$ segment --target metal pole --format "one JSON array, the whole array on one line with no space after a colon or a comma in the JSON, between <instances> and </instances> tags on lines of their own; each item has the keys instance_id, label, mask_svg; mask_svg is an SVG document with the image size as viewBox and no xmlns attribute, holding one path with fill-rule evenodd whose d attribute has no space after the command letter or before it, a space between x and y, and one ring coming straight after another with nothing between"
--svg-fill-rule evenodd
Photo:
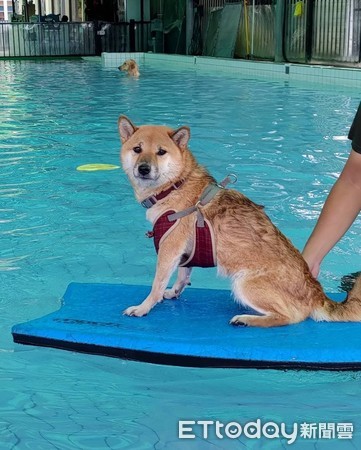
<instances>
[{"instance_id":1,"label":"metal pole","mask_svg":"<svg viewBox=\"0 0 361 450\"><path fill-rule=\"evenodd\" d=\"M145 51L146 47L144 44L144 0L141 0L140 6L141 14L141 25L140 23L141 31L141 45L139 50L141 51Z\"/></svg>"},{"instance_id":2,"label":"metal pole","mask_svg":"<svg viewBox=\"0 0 361 450\"><path fill-rule=\"evenodd\" d=\"M131 52L135 52L136 50L135 43L136 45L135 31L135 27L136 27L134 19L131 19L129 22L129 51Z\"/></svg>"},{"instance_id":3,"label":"metal pole","mask_svg":"<svg viewBox=\"0 0 361 450\"><path fill-rule=\"evenodd\" d=\"M253 0L252 9L252 23L251 40L251 59L253 58L254 54L254 36L255 18L255 0Z\"/></svg>"},{"instance_id":4,"label":"metal pole","mask_svg":"<svg viewBox=\"0 0 361 450\"><path fill-rule=\"evenodd\" d=\"M38 14L39 22L41 22L42 11L41 4L41 0L38 0Z\"/></svg>"},{"instance_id":5,"label":"metal pole","mask_svg":"<svg viewBox=\"0 0 361 450\"><path fill-rule=\"evenodd\" d=\"M306 31L305 48L305 62L309 62L312 58L312 51L313 29L313 24L314 10L313 12L314 4L314 0L310 0L307 2L306 19L306 26L305 33Z\"/></svg>"},{"instance_id":6,"label":"metal pole","mask_svg":"<svg viewBox=\"0 0 361 450\"><path fill-rule=\"evenodd\" d=\"M73 20L73 12L72 10L73 6L71 0L68 0L68 9L69 13L68 14L69 22L72 22Z\"/></svg>"},{"instance_id":7,"label":"metal pole","mask_svg":"<svg viewBox=\"0 0 361 450\"><path fill-rule=\"evenodd\" d=\"M186 52L187 56L189 53L189 49L191 45L194 23L194 13L193 0L187 0L186 3Z\"/></svg>"},{"instance_id":8,"label":"metal pole","mask_svg":"<svg viewBox=\"0 0 361 450\"><path fill-rule=\"evenodd\" d=\"M275 32L275 62L283 62L285 59L283 48L284 48L284 27L285 5L285 0L277 0L276 8L275 27L274 34Z\"/></svg>"}]
</instances>

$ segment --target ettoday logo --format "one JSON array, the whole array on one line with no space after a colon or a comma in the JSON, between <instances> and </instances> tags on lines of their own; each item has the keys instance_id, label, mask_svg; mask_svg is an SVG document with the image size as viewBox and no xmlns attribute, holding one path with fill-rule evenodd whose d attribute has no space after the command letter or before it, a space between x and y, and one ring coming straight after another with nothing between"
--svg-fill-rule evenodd
<instances>
[{"instance_id":1,"label":"ettoday logo","mask_svg":"<svg viewBox=\"0 0 361 450\"><path fill-rule=\"evenodd\" d=\"M197 426L200 431L203 439L209 439L210 433L214 433L218 439L222 439L226 438L233 439L238 439L242 434L249 439L259 439L263 437L270 439L282 437L286 439L289 445L296 441L298 430L297 424L293 424L291 428L291 432L287 432L285 423L278 424L270 421L262 424L261 419L258 419L247 423L242 426L239 422L233 421L227 423L223 423L219 421L204 420L192 421L179 421L178 435L180 439L194 439L197 437L194 433L194 427Z\"/></svg>"},{"instance_id":2,"label":"ettoday logo","mask_svg":"<svg viewBox=\"0 0 361 450\"><path fill-rule=\"evenodd\" d=\"M237 439L243 436L249 439L284 439L290 445L294 443L297 438L308 439L352 439L353 433L353 423L310 423L304 422L300 424L296 423L288 426L284 423L278 423L271 421L263 423L260 418L254 421L247 422L243 425L236 421L226 423L216 420L180 420L178 423L178 435L179 439L209 439L211 435L219 439Z\"/></svg>"}]
</instances>

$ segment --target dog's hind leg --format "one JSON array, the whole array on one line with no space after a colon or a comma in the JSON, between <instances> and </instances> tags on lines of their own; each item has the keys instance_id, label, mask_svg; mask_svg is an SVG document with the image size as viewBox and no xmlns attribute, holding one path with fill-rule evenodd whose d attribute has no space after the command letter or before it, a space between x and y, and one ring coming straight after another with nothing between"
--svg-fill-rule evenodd
<instances>
[{"instance_id":1,"label":"dog's hind leg","mask_svg":"<svg viewBox=\"0 0 361 450\"><path fill-rule=\"evenodd\" d=\"M298 308L293 303L288 293L282 291L276 287L268 275L259 276L234 279L233 286L233 292L236 299L240 302L252 308L261 315L243 314L234 316L229 323L234 325L266 327L272 327L281 326L302 321L309 315L308 311L302 310L301 306Z\"/></svg>"},{"instance_id":2,"label":"dog's hind leg","mask_svg":"<svg viewBox=\"0 0 361 450\"><path fill-rule=\"evenodd\" d=\"M179 267L178 269L178 273L177 278L172 288L170 289L165 290L164 294L164 298L167 299L171 299L178 298L184 290L186 286L192 284L190 283L190 279L192 268L190 267Z\"/></svg>"},{"instance_id":3,"label":"dog's hind leg","mask_svg":"<svg viewBox=\"0 0 361 450\"><path fill-rule=\"evenodd\" d=\"M230 324L235 325L243 326L268 327L273 327L286 325L290 323L289 319L285 317L280 316L276 314L269 314L261 316L244 314L242 315L236 315L230 320Z\"/></svg>"}]
</instances>

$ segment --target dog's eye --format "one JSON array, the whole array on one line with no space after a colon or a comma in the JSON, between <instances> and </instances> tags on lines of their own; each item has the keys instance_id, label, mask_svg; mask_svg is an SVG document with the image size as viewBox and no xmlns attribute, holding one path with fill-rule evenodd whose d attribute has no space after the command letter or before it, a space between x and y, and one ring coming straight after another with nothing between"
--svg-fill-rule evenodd
<instances>
[{"instance_id":1,"label":"dog's eye","mask_svg":"<svg viewBox=\"0 0 361 450\"><path fill-rule=\"evenodd\" d=\"M138 154L142 152L142 150L140 146L137 146L133 148L133 151Z\"/></svg>"},{"instance_id":2,"label":"dog's eye","mask_svg":"<svg viewBox=\"0 0 361 450\"><path fill-rule=\"evenodd\" d=\"M162 156L167 153L167 151L163 149L159 149L157 153L157 155Z\"/></svg>"}]
</instances>

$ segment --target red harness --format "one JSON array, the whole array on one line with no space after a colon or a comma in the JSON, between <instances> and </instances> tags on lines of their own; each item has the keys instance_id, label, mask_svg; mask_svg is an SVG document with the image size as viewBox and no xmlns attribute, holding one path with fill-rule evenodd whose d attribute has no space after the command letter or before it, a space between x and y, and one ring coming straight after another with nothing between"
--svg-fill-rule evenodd
<instances>
[{"instance_id":1,"label":"red harness","mask_svg":"<svg viewBox=\"0 0 361 450\"><path fill-rule=\"evenodd\" d=\"M212 228L209 222L205 218L203 226L200 226L196 220L194 225L195 229L195 236L193 249L190 255L186 255L186 259L179 264L180 267L216 267L216 261L214 239ZM158 254L160 244L162 239L164 239L178 223L178 220L174 221L169 220L168 217L176 211L165 211L156 221L153 228L153 232L148 234L149 237L154 237L154 243L157 254Z\"/></svg>"},{"instance_id":2,"label":"red harness","mask_svg":"<svg viewBox=\"0 0 361 450\"><path fill-rule=\"evenodd\" d=\"M227 184L234 183L237 179L235 175L229 174L222 182L218 184L214 182L210 183L203 191L200 198L197 203L182 211L176 212L172 210L167 211L160 216L154 224L153 231L147 233L147 237L153 237L156 251L158 255L160 243L172 230L179 223L179 219L195 212L197 213L194 225L194 244L190 255L184 255L184 259L179 264L180 267L215 267L217 264L215 248L215 240L212 225L203 215L199 207L204 206L209 203L220 189L224 189ZM160 200L164 198L171 192L180 188L185 181L178 181L166 190L145 199L141 204L146 208L150 208Z\"/></svg>"}]
</instances>

